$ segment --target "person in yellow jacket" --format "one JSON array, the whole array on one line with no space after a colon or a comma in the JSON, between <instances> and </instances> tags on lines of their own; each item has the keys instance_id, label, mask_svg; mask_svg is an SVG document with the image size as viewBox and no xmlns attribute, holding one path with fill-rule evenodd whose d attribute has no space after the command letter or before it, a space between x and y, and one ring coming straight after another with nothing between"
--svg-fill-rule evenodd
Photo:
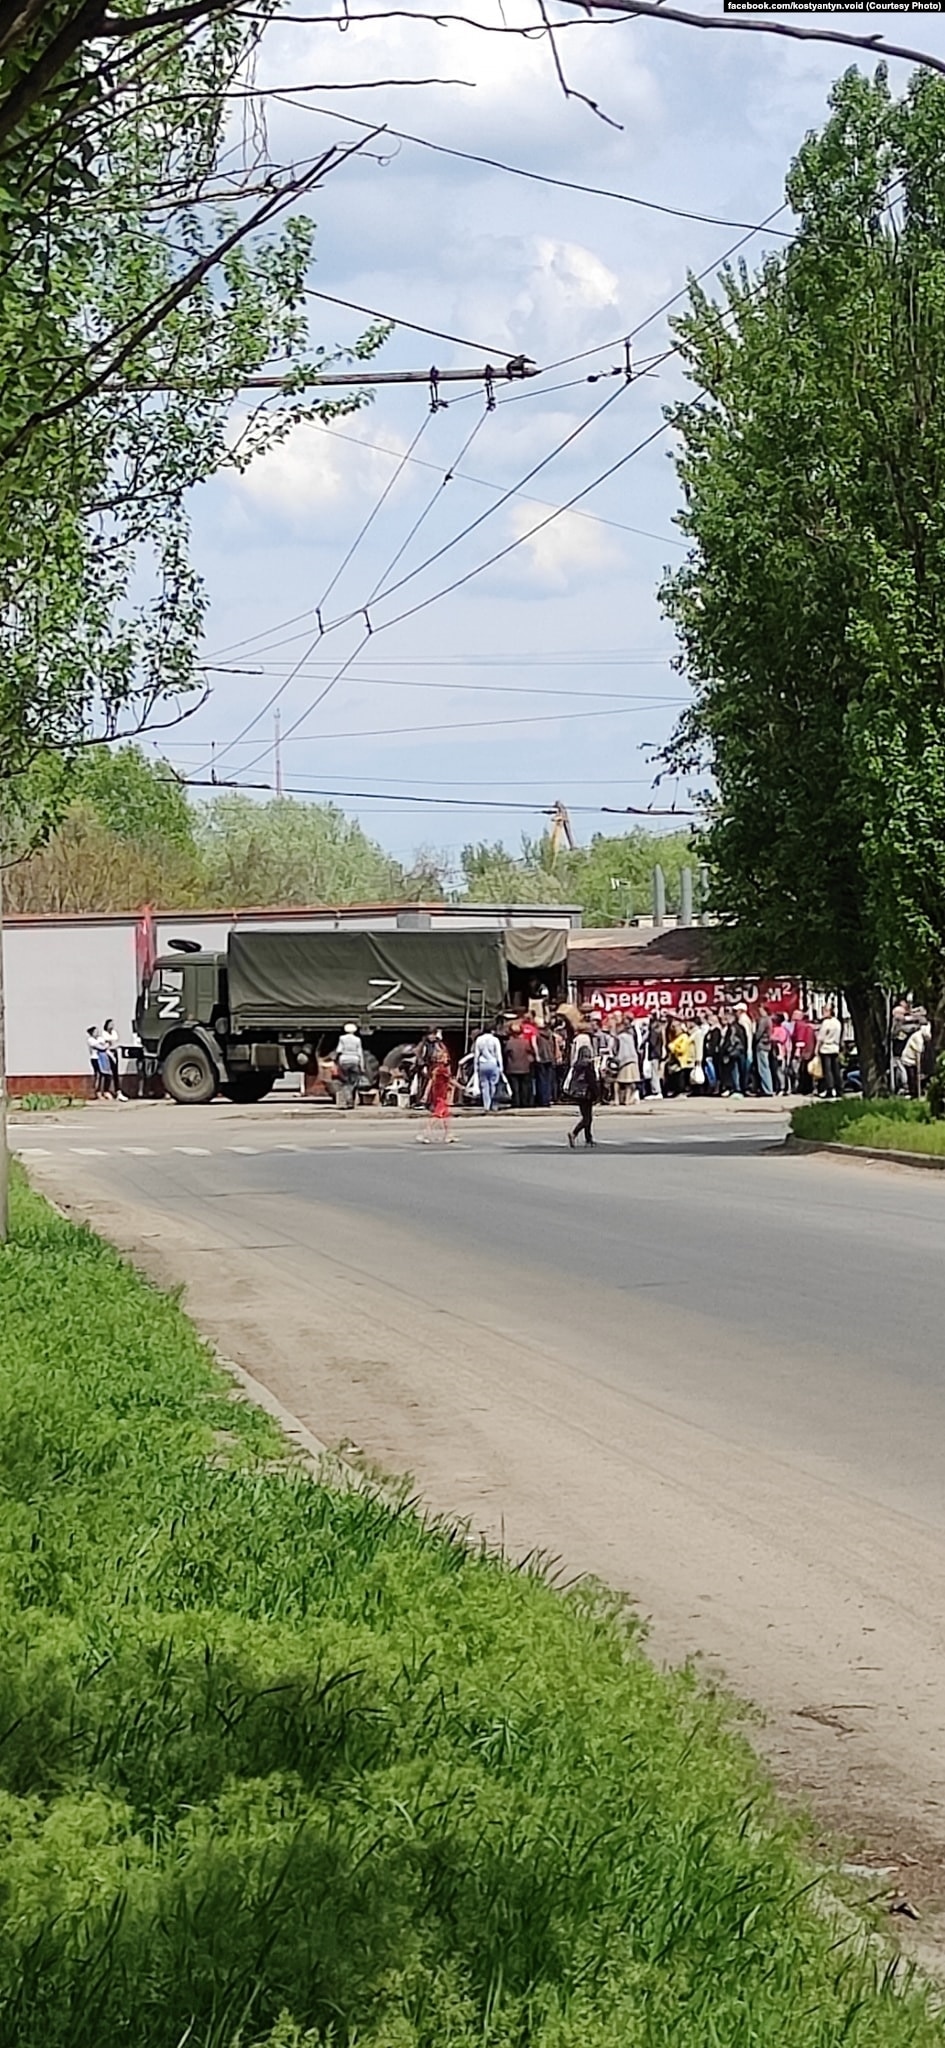
<instances>
[{"instance_id":1,"label":"person in yellow jacket","mask_svg":"<svg viewBox=\"0 0 945 2048\"><path fill-rule=\"evenodd\" d=\"M670 1094L689 1093L696 1052L695 1041L683 1022L676 1020L669 1034L666 1076Z\"/></svg>"}]
</instances>

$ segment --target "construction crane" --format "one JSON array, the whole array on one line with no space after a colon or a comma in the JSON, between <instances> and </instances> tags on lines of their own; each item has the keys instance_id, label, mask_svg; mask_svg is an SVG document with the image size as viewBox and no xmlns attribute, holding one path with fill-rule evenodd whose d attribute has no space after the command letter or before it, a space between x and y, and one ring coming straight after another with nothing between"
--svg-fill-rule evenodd
<instances>
[{"instance_id":1,"label":"construction crane","mask_svg":"<svg viewBox=\"0 0 945 2048\"><path fill-rule=\"evenodd\" d=\"M575 841L567 808L559 798L546 813L552 821L549 835L551 864L554 865L560 847L563 841L571 851L575 850Z\"/></svg>"}]
</instances>

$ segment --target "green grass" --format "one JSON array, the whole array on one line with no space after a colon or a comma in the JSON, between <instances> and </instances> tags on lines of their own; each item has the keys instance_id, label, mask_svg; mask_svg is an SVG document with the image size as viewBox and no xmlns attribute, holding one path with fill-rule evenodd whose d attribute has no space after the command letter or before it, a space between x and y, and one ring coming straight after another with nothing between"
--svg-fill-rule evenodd
<instances>
[{"instance_id":1,"label":"green grass","mask_svg":"<svg viewBox=\"0 0 945 2048\"><path fill-rule=\"evenodd\" d=\"M14 1240L0 1267L0 2048L329 2048L928 2048L945 2037L918 1990L897 1988L857 1923L827 1910L746 1746L688 1677L657 1674L616 1602L553 1590L541 1575L471 1551L457 1535L369 1492L320 1484L290 1466L274 1425L232 1395L176 1303L145 1286L100 1240L53 1214L16 1176Z\"/></svg>"},{"instance_id":2,"label":"green grass","mask_svg":"<svg viewBox=\"0 0 945 2048\"><path fill-rule=\"evenodd\" d=\"M10 1109L18 1113L22 1112L26 1113L56 1111L85 1106L86 1098L38 1092L28 1092L23 1095L10 1097Z\"/></svg>"},{"instance_id":3,"label":"green grass","mask_svg":"<svg viewBox=\"0 0 945 2048\"><path fill-rule=\"evenodd\" d=\"M835 1101L816 1101L794 1109L790 1118L793 1135L810 1141L941 1156L945 1156L945 1120L932 1120L926 1101L915 1102L898 1099L868 1100L851 1098Z\"/></svg>"}]
</instances>

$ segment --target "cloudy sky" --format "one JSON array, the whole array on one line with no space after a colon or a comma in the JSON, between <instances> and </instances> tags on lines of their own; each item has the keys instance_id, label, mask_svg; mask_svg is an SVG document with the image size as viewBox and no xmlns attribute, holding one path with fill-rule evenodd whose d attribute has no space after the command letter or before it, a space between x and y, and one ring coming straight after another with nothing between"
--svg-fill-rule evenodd
<instances>
[{"instance_id":1,"label":"cloudy sky","mask_svg":"<svg viewBox=\"0 0 945 2048\"><path fill-rule=\"evenodd\" d=\"M542 22L535 0L449 0L485 27L398 18L339 29L331 22L278 24L267 32L257 69L273 156L288 163L358 135L357 120L547 177L607 189L618 198L572 191L386 135L328 181L311 206L318 224L313 287L458 338L440 341L400 326L377 361L380 368L475 367L524 352L543 370L532 383L502 388L490 414L477 386L452 387L447 408L431 415L425 388L382 388L364 411L329 428L306 425L244 477L220 478L194 498L195 555L211 596L206 659L247 673L216 673L211 701L163 750L187 773L204 767L214 742L218 776L272 782L273 709L261 709L279 688L286 788L375 793L339 799L398 855L431 846L455 859L468 839L518 839L541 826L541 807L563 798L580 839L613 826L601 807L688 800L685 786L653 793L649 751L669 734L684 692L656 595L662 572L682 559L670 435L645 444L681 383L673 362L625 385L621 337L632 330L638 368L669 339L664 303L780 205L786 166L807 129L823 121L830 82L846 64L843 50L647 21L568 21L557 40L568 84L597 102L614 127L562 92L547 41L495 32ZM931 16L835 18L945 55L945 24ZM367 324L361 315L312 299L312 338L328 345L352 342ZM743 251L755 263L791 220L784 212ZM624 457L623 465L570 512L540 524ZM457 81L369 88L379 79ZM332 630L316 641L315 607Z\"/></svg>"}]
</instances>

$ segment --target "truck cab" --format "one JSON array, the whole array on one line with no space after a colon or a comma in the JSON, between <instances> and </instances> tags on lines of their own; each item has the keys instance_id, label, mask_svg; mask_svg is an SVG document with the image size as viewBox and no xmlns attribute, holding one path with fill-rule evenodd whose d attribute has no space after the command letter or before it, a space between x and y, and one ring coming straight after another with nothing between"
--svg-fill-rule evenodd
<instances>
[{"instance_id":1,"label":"truck cab","mask_svg":"<svg viewBox=\"0 0 945 2048\"><path fill-rule=\"evenodd\" d=\"M208 1103L217 1092L244 1103L260 1100L271 1088L284 1063L278 1048L234 1048L229 1042L227 991L227 962L225 954L181 949L159 957L139 995L135 1022L148 1070L159 1073L166 1091L178 1102L196 1104Z\"/></svg>"}]
</instances>

